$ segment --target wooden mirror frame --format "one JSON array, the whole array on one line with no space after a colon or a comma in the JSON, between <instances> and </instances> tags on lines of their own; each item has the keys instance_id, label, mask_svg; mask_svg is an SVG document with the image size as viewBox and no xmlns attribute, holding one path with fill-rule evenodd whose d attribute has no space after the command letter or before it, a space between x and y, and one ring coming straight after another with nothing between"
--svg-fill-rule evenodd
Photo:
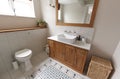
<instances>
[{"instance_id":1,"label":"wooden mirror frame","mask_svg":"<svg viewBox=\"0 0 120 79\"><path fill-rule=\"evenodd\" d=\"M93 9L90 22L89 24L85 23L81 24L83 23L67 23L59 22L58 19L58 0L56 0L56 25L69 26L74 26L87 27L93 27L94 22L96 14L97 9L99 1L100 0L95 0L94 2Z\"/></svg>"}]
</instances>

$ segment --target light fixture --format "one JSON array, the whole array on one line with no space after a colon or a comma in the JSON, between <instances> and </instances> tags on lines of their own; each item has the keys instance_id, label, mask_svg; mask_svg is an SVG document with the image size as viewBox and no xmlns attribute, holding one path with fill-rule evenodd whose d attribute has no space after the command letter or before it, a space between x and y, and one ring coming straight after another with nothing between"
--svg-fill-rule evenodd
<instances>
[{"instance_id":1,"label":"light fixture","mask_svg":"<svg viewBox=\"0 0 120 79\"><path fill-rule=\"evenodd\" d=\"M55 0L49 0L49 5L54 8L55 8Z\"/></svg>"}]
</instances>

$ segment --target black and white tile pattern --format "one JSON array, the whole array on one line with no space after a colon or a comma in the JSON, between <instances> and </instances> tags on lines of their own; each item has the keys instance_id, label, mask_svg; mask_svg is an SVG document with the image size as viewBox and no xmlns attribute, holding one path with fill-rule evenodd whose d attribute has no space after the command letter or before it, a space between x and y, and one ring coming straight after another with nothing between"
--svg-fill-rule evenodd
<instances>
[{"instance_id":1,"label":"black and white tile pattern","mask_svg":"<svg viewBox=\"0 0 120 79\"><path fill-rule=\"evenodd\" d=\"M36 71L31 75L33 79L91 79L87 77L83 75L82 75L71 69L61 63L57 61L52 59L53 58L49 58L46 60L41 64L40 64L38 68L36 68Z\"/></svg>"}]
</instances>

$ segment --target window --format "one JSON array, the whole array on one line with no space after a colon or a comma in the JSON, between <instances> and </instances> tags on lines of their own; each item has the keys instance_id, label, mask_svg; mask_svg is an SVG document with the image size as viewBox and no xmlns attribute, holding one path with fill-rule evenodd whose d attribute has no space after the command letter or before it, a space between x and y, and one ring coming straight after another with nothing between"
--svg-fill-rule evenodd
<instances>
[{"instance_id":1,"label":"window","mask_svg":"<svg viewBox=\"0 0 120 79\"><path fill-rule=\"evenodd\" d=\"M14 15L14 13L11 7L10 8L10 4L8 0L0 0L0 14L3 15Z\"/></svg>"},{"instance_id":2,"label":"window","mask_svg":"<svg viewBox=\"0 0 120 79\"><path fill-rule=\"evenodd\" d=\"M35 17L34 9L33 0L0 0L0 15L9 15L18 16L31 17Z\"/></svg>"}]
</instances>

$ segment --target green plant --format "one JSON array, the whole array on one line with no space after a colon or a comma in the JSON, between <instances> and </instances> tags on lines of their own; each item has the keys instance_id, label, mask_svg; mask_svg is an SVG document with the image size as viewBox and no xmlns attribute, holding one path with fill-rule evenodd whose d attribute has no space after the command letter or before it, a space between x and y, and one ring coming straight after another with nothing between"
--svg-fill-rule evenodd
<instances>
[{"instance_id":1,"label":"green plant","mask_svg":"<svg viewBox=\"0 0 120 79\"><path fill-rule=\"evenodd\" d=\"M39 19L38 21L37 19L37 23L38 27L40 25L46 25L47 23L43 20Z\"/></svg>"}]
</instances>

